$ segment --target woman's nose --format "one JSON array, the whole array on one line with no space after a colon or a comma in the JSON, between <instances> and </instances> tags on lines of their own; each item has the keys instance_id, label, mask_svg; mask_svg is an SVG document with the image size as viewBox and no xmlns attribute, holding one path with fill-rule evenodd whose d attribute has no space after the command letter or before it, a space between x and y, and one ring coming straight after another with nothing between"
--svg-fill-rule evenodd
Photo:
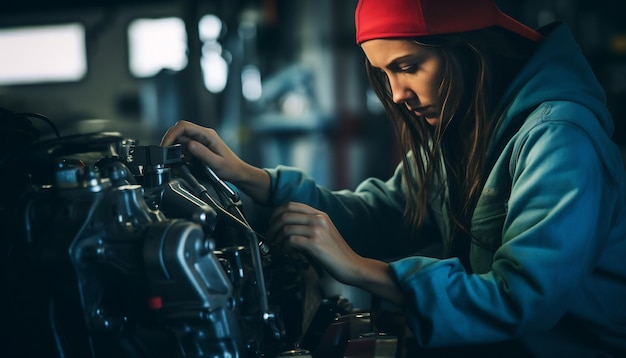
<instances>
[{"instance_id":1,"label":"woman's nose","mask_svg":"<svg viewBox=\"0 0 626 358\"><path fill-rule=\"evenodd\" d=\"M392 99L394 103L399 104L406 102L410 98L412 94L408 87L402 85L401 81L394 79L389 79L390 86L392 93Z\"/></svg>"}]
</instances>

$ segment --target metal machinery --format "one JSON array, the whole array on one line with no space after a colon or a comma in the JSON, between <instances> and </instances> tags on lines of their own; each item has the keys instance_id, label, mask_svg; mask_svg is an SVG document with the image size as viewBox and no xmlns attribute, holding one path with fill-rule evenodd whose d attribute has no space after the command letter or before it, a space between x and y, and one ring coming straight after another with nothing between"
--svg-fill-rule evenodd
<instances>
[{"instance_id":1,"label":"metal machinery","mask_svg":"<svg viewBox=\"0 0 626 358\"><path fill-rule=\"evenodd\" d=\"M253 230L247 222L238 196L208 168L186 160L180 147L141 146L117 133L92 133L42 140L29 119L48 119L36 114L18 114L2 109L2 136L0 220L3 292L0 302L3 344L0 348L6 356L76 357L269 357L317 352L326 356L345 351L350 337L344 332L328 339L328 328L347 327L340 322L361 322L361 332L371 332L368 315L352 313L348 301L337 297L322 297L315 286L316 273L305 259L283 255Z\"/></svg>"}]
</instances>

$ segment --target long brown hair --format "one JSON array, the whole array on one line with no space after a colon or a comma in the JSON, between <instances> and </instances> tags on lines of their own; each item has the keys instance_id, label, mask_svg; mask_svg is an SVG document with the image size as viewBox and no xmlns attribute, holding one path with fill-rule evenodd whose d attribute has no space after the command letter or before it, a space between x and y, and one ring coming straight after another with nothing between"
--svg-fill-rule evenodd
<instances>
[{"instance_id":1,"label":"long brown hair","mask_svg":"<svg viewBox=\"0 0 626 358\"><path fill-rule=\"evenodd\" d=\"M393 124L403 157L403 168L406 179L408 196L405 207L405 218L416 231L421 225L427 211L428 199L427 193L435 188L444 189L442 185L433 185L437 181L442 184L441 174L445 166L452 200L450 214L454 227L452 232L462 232L469 235L469 220L485 180L486 150L499 115L495 110L501 95L536 46L534 42L499 28L489 28L476 31L414 39L416 43L436 49L442 58L443 78L439 90L442 106L440 123L434 127L407 110L404 104L394 104L388 80L384 72L375 68L366 59L366 69L369 80Z\"/></svg>"}]
</instances>

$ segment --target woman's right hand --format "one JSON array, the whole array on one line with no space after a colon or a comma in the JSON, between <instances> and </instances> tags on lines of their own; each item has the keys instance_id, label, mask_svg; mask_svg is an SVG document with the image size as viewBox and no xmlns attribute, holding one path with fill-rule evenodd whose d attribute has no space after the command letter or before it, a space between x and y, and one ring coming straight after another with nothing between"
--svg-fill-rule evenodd
<instances>
[{"instance_id":1,"label":"woman's right hand","mask_svg":"<svg viewBox=\"0 0 626 358\"><path fill-rule=\"evenodd\" d=\"M227 146L214 129L205 127L186 121L178 121L175 125L168 129L161 141L161 146L169 146L175 144L181 144L186 154L195 157L208 166L222 179L232 183L247 194L257 202L264 203L268 201L270 183L268 174L264 170L255 167L245 162L240 158Z\"/></svg>"}]
</instances>

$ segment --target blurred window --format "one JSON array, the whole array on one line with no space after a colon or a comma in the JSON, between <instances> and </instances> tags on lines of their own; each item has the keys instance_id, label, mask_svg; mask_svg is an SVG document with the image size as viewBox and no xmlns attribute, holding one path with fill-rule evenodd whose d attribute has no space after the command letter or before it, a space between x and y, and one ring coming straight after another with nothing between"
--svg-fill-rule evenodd
<instances>
[{"instance_id":1,"label":"blurred window","mask_svg":"<svg viewBox=\"0 0 626 358\"><path fill-rule=\"evenodd\" d=\"M85 31L83 25L78 23L0 29L0 84L21 84L77 81L82 79L86 75L87 69L85 42Z\"/></svg>"},{"instance_id":2,"label":"blurred window","mask_svg":"<svg viewBox=\"0 0 626 358\"><path fill-rule=\"evenodd\" d=\"M143 78L154 76L163 69L179 71L185 68L188 62L187 51L187 38L185 25L181 18L174 17L154 19L137 19L130 23L128 28L129 58L129 65L131 73L136 77ZM228 61L229 53L223 50L219 40L224 31L223 24L220 18L214 15L204 15L198 23L199 38L202 43L201 67L203 74L203 82L209 92L218 93L223 91L227 83L229 65Z\"/></svg>"},{"instance_id":3,"label":"blurred window","mask_svg":"<svg viewBox=\"0 0 626 358\"><path fill-rule=\"evenodd\" d=\"M131 73L135 76L143 78L155 75L160 71L164 69L179 71L186 67L188 61L187 54L187 39L185 25L182 19L175 17L167 17L169 18L149 19L139 19L135 20L130 24L128 29L129 47L129 64Z\"/></svg>"},{"instance_id":4,"label":"blurred window","mask_svg":"<svg viewBox=\"0 0 626 358\"><path fill-rule=\"evenodd\" d=\"M199 36L203 44L202 48L201 63L204 84L207 90L213 93L219 93L224 90L228 79L228 62L225 56L228 56L219 41L220 37L224 31L221 19L215 15L209 14L202 17L199 22Z\"/></svg>"}]
</instances>

